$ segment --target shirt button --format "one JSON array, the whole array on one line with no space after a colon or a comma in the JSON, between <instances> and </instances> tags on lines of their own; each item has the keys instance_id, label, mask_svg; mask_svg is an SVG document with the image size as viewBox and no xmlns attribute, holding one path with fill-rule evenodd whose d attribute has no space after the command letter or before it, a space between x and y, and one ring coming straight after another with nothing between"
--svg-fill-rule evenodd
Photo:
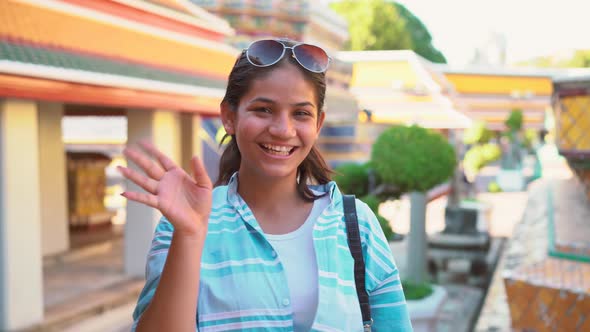
<instances>
[{"instance_id":1,"label":"shirt button","mask_svg":"<svg viewBox=\"0 0 590 332\"><path fill-rule=\"evenodd\" d=\"M282 303L284 306L288 306L290 303L289 299L285 298L286 299L283 299Z\"/></svg>"},{"instance_id":2,"label":"shirt button","mask_svg":"<svg viewBox=\"0 0 590 332\"><path fill-rule=\"evenodd\" d=\"M277 256L277 255L276 251L273 250L271 255L272 255L273 258L276 258Z\"/></svg>"}]
</instances>

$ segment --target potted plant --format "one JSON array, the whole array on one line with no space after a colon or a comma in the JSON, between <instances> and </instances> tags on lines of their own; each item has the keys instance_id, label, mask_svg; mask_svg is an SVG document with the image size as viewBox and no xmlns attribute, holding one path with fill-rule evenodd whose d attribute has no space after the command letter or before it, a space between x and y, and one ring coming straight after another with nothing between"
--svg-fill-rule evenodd
<instances>
[{"instance_id":1,"label":"potted plant","mask_svg":"<svg viewBox=\"0 0 590 332\"><path fill-rule=\"evenodd\" d=\"M415 332L421 332L436 331L436 324L437 320L433 318L437 316L441 306L444 302L446 298L446 292L443 287L426 283L414 283L406 280L402 282L402 284L408 307L408 309L412 322L413 328Z\"/></svg>"},{"instance_id":2,"label":"potted plant","mask_svg":"<svg viewBox=\"0 0 590 332\"><path fill-rule=\"evenodd\" d=\"M525 186L525 180L522 168L522 160L521 137L520 139L523 120L523 112L519 109L514 109L509 115L505 122L506 130L504 134L503 141L502 168L497 176L497 182L503 191L522 191Z\"/></svg>"},{"instance_id":3,"label":"potted plant","mask_svg":"<svg viewBox=\"0 0 590 332\"><path fill-rule=\"evenodd\" d=\"M373 147L371 157L371 163L382 182L393 184L402 191L410 194L411 210L410 216L411 220L407 257L407 275L402 277L407 281L420 285L427 282L427 246L425 225L426 219L426 191L448 180L453 174L456 164L455 152L453 147L444 136L436 132L417 126L395 126L383 132L377 139ZM421 308L410 313L414 326L432 326L446 297L442 288L436 290L420 302L424 305L415 304Z\"/></svg>"}]
</instances>

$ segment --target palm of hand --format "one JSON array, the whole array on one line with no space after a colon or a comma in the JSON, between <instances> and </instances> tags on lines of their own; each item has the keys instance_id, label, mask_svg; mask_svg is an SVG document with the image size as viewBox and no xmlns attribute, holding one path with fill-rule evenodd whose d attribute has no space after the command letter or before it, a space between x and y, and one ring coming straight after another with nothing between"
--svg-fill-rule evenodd
<instances>
[{"instance_id":1,"label":"palm of hand","mask_svg":"<svg viewBox=\"0 0 590 332\"><path fill-rule=\"evenodd\" d=\"M118 168L125 177L144 189L147 193L135 192L123 192L123 196L129 199L157 209L171 222L177 232L193 235L206 233L208 218L211 209L212 199L212 185L202 162L194 156L192 160L193 177L189 176L186 172L148 142L139 142L142 149L155 159L155 161L139 151L131 148L126 148L124 154L140 168L142 172L123 167Z\"/></svg>"},{"instance_id":2,"label":"palm of hand","mask_svg":"<svg viewBox=\"0 0 590 332\"><path fill-rule=\"evenodd\" d=\"M212 191L210 187L199 186L185 171L178 167L175 168L166 172L159 182L157 190L158 202L158 208L167 219L177 221L180 225L176 226L188 229L194 227L193 223L206 222L210 211Z\"/></svg>"}]
</instances>

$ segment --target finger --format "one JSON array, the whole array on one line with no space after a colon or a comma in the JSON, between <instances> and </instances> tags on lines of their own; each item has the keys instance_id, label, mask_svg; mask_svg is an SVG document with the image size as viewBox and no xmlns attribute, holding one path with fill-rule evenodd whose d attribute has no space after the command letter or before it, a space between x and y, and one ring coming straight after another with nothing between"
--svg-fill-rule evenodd
<instances>
[{"instance_id":1,"label":"finger","mask_svg":"<svg viewBox=\"0 0 590 332\"><path fill-rule=\"evenodd\" d=\"M160 180L163 176L165 172L158 164L154 162L144 154L132 148L125 148L123 152L125 156L135 163L139 167L150 177L156 180Z\"/></svg>"},{"instance_id":2,"label":"finger","mask_svg":"<svg viewBox=\"0 0 590 332\"><path fill-rule=\"evenodd\" d=\"M193 157L191 160L191 164L193 173L193 177L198 186L209 188L212 188L212 184L205 167L201 160L197 157Z\"/></svg>"},{"instance_id":3,"label":"finger","mask_svg":"<svg viewBox=\"0 0 590 332\"><path fill-rule=\"evenodd\" d=\"M140 141L139 144L144 150L157 159L162 167L167 171L177 167L177 165L169 158L163 153L156 148L153 144L147 141Z\"/></svg>"},{"instance_id":4,"label":"finger","mask_svg":"<svg viewBox=\"0 0 590 332\"><path fill-rule=\"evenodd\" d=\"M158 208L158 201L156 196L151 194L134 192L130 191L126 191L120 195L130 200L144 204L153 208Z\"/></svg>"},{"instance_id":5,"label":"finger","mask_svg":"<svg viewBox=\"0 0 590 332\"><path fill-rule=\"evenodd\" d=\"M148 192L155 195L157 194L158 181L150 178L140 173L126 167L118 166L117 168L121 173L124 177L130 180Z\"/></svg>"}]
</instances>

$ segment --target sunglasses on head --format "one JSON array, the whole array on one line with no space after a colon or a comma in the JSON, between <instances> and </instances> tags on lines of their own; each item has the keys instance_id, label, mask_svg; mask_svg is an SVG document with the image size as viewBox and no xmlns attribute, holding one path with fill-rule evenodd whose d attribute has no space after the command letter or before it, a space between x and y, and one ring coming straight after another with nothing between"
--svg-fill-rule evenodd
<instances>
[{"instance_id":1,"label":"sunglasses on head","mask_svg":"<svg viewBox=\"0 0 590 332\"><path fill-rule=\"evenodd\" d=\"M303 43L299 43L293 46L287 46L278 40L270 40L259 40L252 43L246 50L246 57L251 64L258 67L265 67L274 65L282 59L285 54L287 49L291 50L292 55L301 66L307 70L316 73L322 73L326 71L330 63L331 59L323 49L314 45Z\"/></svg>"}]
</instances>

